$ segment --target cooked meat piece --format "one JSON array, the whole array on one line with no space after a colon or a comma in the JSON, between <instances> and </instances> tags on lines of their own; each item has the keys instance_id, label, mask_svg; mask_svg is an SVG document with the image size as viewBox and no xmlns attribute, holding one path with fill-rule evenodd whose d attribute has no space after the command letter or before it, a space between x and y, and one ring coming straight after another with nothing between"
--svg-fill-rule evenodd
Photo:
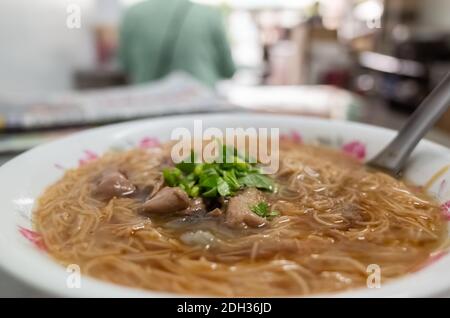
<instances>
[{"instance_id":1,"label":"cooked meat piece","mask_svg":"<svg viewBox=\"0 0 450 318\"><path fill-rule=\"evenodd\" d=\"M207 216L217 217L222 215L223 213L221 209L217 208L216 208L211 211L207 213Z\"/></svg>"},{"instance_id":2,"label":"cooked meat piece","mask_svg":"<svg viewBox=\"0 0 450 318\"><path fill-rule=\"evenodd\" d=\"M184 210L188 208L190 204L190 200L186 192L181 189L177 187L165 187L157 193L150 199L145 202L141 208L141 212L152 213L171 213L180 211Z\"/></svg>"},{"instance_id":3,"label":"cooked meat piece","mask_svg":"<svg viewBox=\"0 0 450 318\"><path fill-rule=\"evenodd\" d=\"M190 199L189 206L189 207L184 210L180 211L179 214L186 215L192 215L200 213L204 213L206 212L206 208L202 198L193 198L195 199Z\"/></svg>"},{"instance_id":4,"label":"cooked meat piece","mask_svg":"<svg viewBox=\"0 0 450 318\"><path fill-rule=\"evenodd\" d=\"M132 194L136 191L136 187L129 181L125 175L117 170L108 170L103 173L100 177L98 181L97 186L95 193L103 199L110 199L114 197L119 197L126 196Z\"/></svg>"},{"instance_id":5,"label":"cooked meat piece","mask_svg":"<svg viewBox=\"0 0 450 318\"><path fill-rule=\"evenodd\" d=\"M133 198L134 198L140 201L144 202L148 200L154 196L164 185L164 179L159 177L153 180L148 180L149 183L144 186L137 187L137 191L133 194Z\"/></svg>"},{"instance_id":6,"label":"cooked meat piece","mask_svg":"<svg viewBox=\"0 0 450 318\"><path fill-rule=\"evenodd\" d=\"M225 222L228 226L235 227L249 226L250 227L260 227L266 225L266 220L258 215L251 211L251 207L255 205L264 200L263 194L258 190L254 188L249 188L234 197L230 198L227 209L226 214L226 218Z\"/></svg>"},{"instance_id":7,"label":"cooked meat piece","mask_svg":"<svg viewBox=\"0 0 450 318\"><path fill-rule=\"evenodd\" d=\"M149 198L153 197L159 191L160 191L164 184L164 179L161 175L161 177L155 180L153 184L149 186L150 191L149 196Z\"/></svg>"}]
</instances>

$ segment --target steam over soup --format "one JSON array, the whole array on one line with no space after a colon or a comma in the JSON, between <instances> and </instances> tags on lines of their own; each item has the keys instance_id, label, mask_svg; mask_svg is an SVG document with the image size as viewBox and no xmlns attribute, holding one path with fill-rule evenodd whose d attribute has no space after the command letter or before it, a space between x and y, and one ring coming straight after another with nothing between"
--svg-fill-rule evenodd
<instances>
[{"instance_id":1,"label":"steam over soup","mask_svg":"<svg viewBox=\"0 0 450 318\"><path fill-rule=\"evenodd\" d=\"M62 179L47 189L40 199L34 218L36 228L42 235L49 253L62 264L78 264L84 274L106 281L133 287L186 294L229 296L264 296L305 295L366 286L369 264L380 266L382 283L420 268L431 254L445 242L446 228L437 203L422 191L380 172L369 170L359 162L340 152L331 149L282 141L280 145L280 168L275 175L263 175L256 164L251 164L229 147L223 154L234 158L232 163L195 164L186 162L174 165L170 158L170 144L148 150L139 149L118 153L110 153L79 168L67 171Z\"/></svg>"}]
</instances>

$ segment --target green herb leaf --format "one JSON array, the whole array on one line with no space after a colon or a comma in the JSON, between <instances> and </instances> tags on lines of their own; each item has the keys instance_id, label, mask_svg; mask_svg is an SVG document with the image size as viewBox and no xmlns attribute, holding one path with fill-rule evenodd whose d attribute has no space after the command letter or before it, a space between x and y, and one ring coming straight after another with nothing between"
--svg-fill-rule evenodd
<instances>
[{"instance_id":1,"label":"green herb leaf","mask_svg":"<svg viewBox=\"0 0 450 318\"><path fill-rule=\"evenodd\" d=\"M268 218L277 216L280 214L276 211L271 211L269 206L268 203L264 202L259 202L259 203L251 207L250 206L251 211L261 217Z\"/></svg>"},{"instance_id":2,"label":"green herb leaf","mask_svg":"<svg viewBox=\"0 0 450 318\"><path fill-rule=\"evenodd\" d=\"M204 188L212 188L217 186L218 180L220 178L218 174L212 174L210 175L200 179L200 186Z\"/></svg>"},{"instance_id":3,"label":"green herb leaf","mask_svg":"<svg viewBox=\"0 0 450 318\"><path fill-rule=\"evenodd\" d=\"M194 183L197 179L197 176L193 173L188 174L185 178L187 181L194 181Z\"/></svg>"},{"instance_id":4,"label":"green herb leaf","mask_svg":"<svg viewBox=\"0 0 450 318\"><path fill-rule=\"evenodd\" d=\"M180 170L177 168L166 168L164 169L163 170L163 176L167 184L172 187L177 186L179 183L180 178L182 174Z\"/></svg>"},{"instance_id":5,"label":"green herb leaf","mask_svg":"<svg viewBox=\"0 0 450 318\"><path fill-rule=\"evenodd\" d=\"M177 164L176 163L176 167L181 170L181 171L185 173L189 173L193 172L196 165L195 163L181 162Z\"/></svg>"},{"instance_id":6,"label":"green herb leaf","mask_svg":"<svg viewBox=\"0 0 450 318\"><path fill-rule=\"evenodd\" d=\"M215 187L207 191L202 193L202 196L208 198L212 198L217 196L217 188Z\"/></svg>"},{"instance_id":7,"label":"green herb leaf","mask_svg":"<svg viewBox=\"0 0 450 318\"><path fill-rule=\"evenodd\" d=\"M188 194L189 196L194 197L194 198L199 196L200 192L200 187L198 186L193 186L190 190Z\"/></svg>"},{"instance_id":8,"label":"green herb leaf","mask_svg":"<svg viewBox=\"0 0 450 318\"><path fill-rule=\"evenodd\" d=\"M200 163L196 165L193 171L194 175L199 176L201 176L202 172L203 172L204 164Z\"/></svg>"},{"instance_id":9,"label":"green herb leaf","mask_svg":"<svg viewBox=\"0 0 450 318\"><path fill-rule=\"evenodd\" d=\"M264 175L253 173L254 174L250 174L246 175L239 179L239 182L244 185L248 187L254 187L260 189L271 191L275 189L273 180L268 177Z\"/></svg>"},{"instance_id":10,"label":"green herb leaf","mask_svg":"<svg viewBox=\"0 0 450 318\"><path fill-rule=\"evenodd\" d=\"M250 164L249 164L239 157L236 156L234 159L234 164L237 169L242 171L246 171L250 170L251 166Z\"/></svg>"},{"instance_id":11,"label":"green herb leaf","mask_svg":"<svg viewBox=\"0 0 450 318\"><path fill-rule=\"evenodd\" d=\"M234 170L226 170L224 171L223 172L223 177L225 181L229 186L232 191L236 191L240 189L241 187L241 185L238 180L235 174Z\"/></svg>"},{"instance_id":12,"label":"green herb leaf","mask_svg":"<svg viewBox=\"0 0 450 318\"><path fill-rule=\"evenodd\" d=\"M223 197L227 196L231 194L231 192L230 188L228 184L223 178L219 177L217 180L217 190L219 194Z\"/></svg>"}]
</instances>

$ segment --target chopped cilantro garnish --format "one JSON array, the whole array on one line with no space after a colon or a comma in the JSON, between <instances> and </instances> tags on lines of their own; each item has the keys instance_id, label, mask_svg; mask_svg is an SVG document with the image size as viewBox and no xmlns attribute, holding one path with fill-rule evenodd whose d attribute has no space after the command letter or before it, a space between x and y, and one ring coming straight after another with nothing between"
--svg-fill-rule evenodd
<instances>
[{"instance_id":1,"label":"chopped cilantro garnish","mask_svg":"<svg viewBox=\"0 0 450 318\"><path fill-rule=\"evenodd\" d=\"M269 207L268 203L264 202L259 202L259 203L250 207L251 211L258 215L259 216L265 218L269 218L274 217L279 215L280 214L276 211L271 211L270 207Z\"/></svg>"},{"instance_id":2,"label":"chopped cilantro garnish","mask_svg":"<svg viewBox=\"0 0 450 318\"><path fill-rule=\"evenodd\" d=\"M177 164L172 168L167 168L163 170L164 179L167 185L173 187L177 186L183 189L189 196L194 197L202 196L210 198L232 196L238 191L246 187L252 187L267 191L273 192L275 188L273 180L269 177L262 174L256 163L251 163L247 160L238 154L237 150L228 146L223 146L218 159L211 163L195 163L195 153L191 153L190 160L186 160Z\"/></svg>"}]
</instances>

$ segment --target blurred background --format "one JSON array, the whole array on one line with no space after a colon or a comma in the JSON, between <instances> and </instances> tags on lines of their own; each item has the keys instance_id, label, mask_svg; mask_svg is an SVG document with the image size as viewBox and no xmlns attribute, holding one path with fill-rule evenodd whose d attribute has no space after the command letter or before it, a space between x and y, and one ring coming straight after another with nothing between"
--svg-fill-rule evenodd
<instances>
[{"instance_id":1,"label":"blurred background","mask_svg":"<svg viewBox=\"0 0 450 318\"><path fill-rule=\"evenodd\" d=\"M0 10L0 164L36 145L86 128L133 119L179 114L230 111L271 112L358 121L399 129L422 100L450 69L450 0L123 0L1 0ZM34 296L39 294L0 273L0 296ZM450 112L441 121L428 138L450 147Z\"/></svg>"},{"instance_id":2,"label":"blurred background","mask_svg":"<svg viewBox=\"0 0 450 318\"><path fill-rule=\"evenodd\" d=\"M234 110L277 112L356 120L399 129L405 119L450 68L450 1L440 0L164 0L41 0L32 2L24 0L2 0L0 14L0 130L0 155L7 154L6 158L40 143L83 128L130 119L184 113ZM450 130L449 116L439 124L441 130ZM441 135L442 143L448 138Z\"/></svg>"}]
</instances>

